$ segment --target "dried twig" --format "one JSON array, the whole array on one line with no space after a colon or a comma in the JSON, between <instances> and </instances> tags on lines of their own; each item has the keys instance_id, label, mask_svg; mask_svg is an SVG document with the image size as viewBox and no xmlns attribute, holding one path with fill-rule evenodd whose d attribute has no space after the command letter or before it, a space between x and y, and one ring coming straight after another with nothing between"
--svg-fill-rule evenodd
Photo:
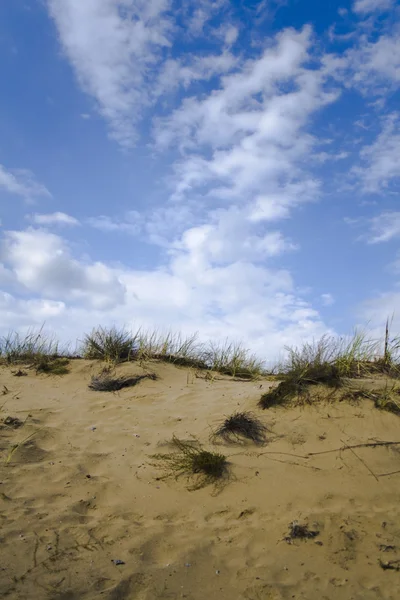
<instances>
[{"instance_id":1,"label":"dried twig","mask_svg":"<svg viewBox=\"0 0 400 600\"><path fill-rule=\"evenodd\" d=\"M308 453L306 458L313 456L325 454L332 453L345 450L349 450L357 448L370 447L389 446L396 445L400 445L400 441L393 442L389 441L378 441L380 442L366 443L359 444L348 446L350 445L345 445L344 447L328 450L318 452Z\"/></svg>"},{"instance_id":2,"label":"dried twig","mask_svg":"<svg viewBox=\"0 0 400 600\"><path fill-rule=\"evenodd\" d=\"M299 458L307 460L309 457L309 455L299 455L291 453L286 452L274 451L267 451L265 452L260 452L256 455L258 456L267 455L283 455L292 457Z\"/></svg>"},{"instance_id":3,"label":"dried twig","mask_svg":"<svg viewBox=\"0 0 400 600\"><path fill-rule=\"evenodd\" d=\"M378 478L373 472L370 468L362 458L358 456L352 447L346 445L344 449L349 449L352 453L366 468L373 476L376 480L377 481L379 481ZM344 443L342 439L341 441L343 443Z\"/></svg>"},{"instance_id":4,"label":"dried twig","mask_svg":"<svg viewBox=\"0 0 400 600\"><path fill-rule=\"evenodd\" d=\"M297 462L286 460L281 460L277 458L274 458L267 456L267 459L271 460L275 462L279 462L280 463L293 465L311 469L314 470L322 470L321 468L306 464L304 464Z\"/></svg>"},{"instance_id":5,"label":"dried twig","mask_svg":"<svg viewBox=\"0 0 400 600\"><path fill-rule=\"evenodd\" d=\"M398 471L389 472L389 473L378 474L377 477L382 477L389 476L400 473L400 470L396 470Z\"/></svg>"}]
</instances>

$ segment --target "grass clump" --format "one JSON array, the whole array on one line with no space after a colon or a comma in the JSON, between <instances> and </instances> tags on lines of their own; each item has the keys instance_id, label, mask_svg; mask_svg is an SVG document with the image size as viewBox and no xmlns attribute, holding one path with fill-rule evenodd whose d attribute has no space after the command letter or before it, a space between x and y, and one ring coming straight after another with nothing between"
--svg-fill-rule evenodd
<instances>
[{"instance_id":1,"label":"grass clump","mask_svg":"<svg viewBox=\"0 0 400 600\"><path fill-rule=\"evenodd\" d=\"M264 362L254 355L250 354L248 350L240 343L230 342L227 339L224 343L218 344L211 342L204 348L203 355L203 359L209 369L219 372L219 373L245 379L255 379L265 374Z\"/></svg>"},{"instance_id":2,"label":"grass clump","mask_svg":"<svg viewBox=\"0 0 400 600\"><path fill-rule=\"evenodd\" d=\"M280 369L281 382L275 387L263 395L259 402L259 406L264 409L293 402L302 403L310 403L326 395L311 391L314 386L320 391L322 386L335 390L343 386L346 379L363 376L379 368L379 361L375 359L378 345L361 332L356 332L350 340L324 336L318 342L304 344L301 348L286 348L288 354L287 359Z\"/></svg>"},{"instance_id":3,"label":"grass clump","mask_svg":"<svg viewBox=\"0 0 400 600\"><path fill-rule=\"evenodd\" d=\"M367 389L362 387L351 388L344 391L341 400L357 402L360 400L369 400L373 402L375 407L380 410L384 410L399 415L400 417L400 388L395 381L390 384L388 380L384 387L371 389Z\"/></svg>"},{"instance_id":4,"label":"grass clump","mask_svg":"<svg viewBox=\"0 0 400 600\"><path fill-rule=\"evenodd\" d=\"M258 406L263 409L268 409L277 406L285 405L291 401L296 397L298 398L302 397L307 393L307 389L305 385L302 385L300 381L290 381L289 379L283 381L262 395L258 403Z\"/></svg>"},{"instance_id":5,"label":"grass clump","mask_svg":"<svg viewBox=\"0 0 400 600\"><path fill-rule=\"evenodd\" d=\"M66 374L70 371L68 367L69 363L70 362L68 358L54 358L42 357L35 362L36 373L42 373L50 375L62 375Z\"/></svg>"},{"instance_id":6,"label":"grass clump","mask_svg":"<svg viewBox=\"0 0 400 600\"><path fill-rule=\"evenodd\" d=\"M228 418L217 428L213 435L213 438L219 437L228 442L239 442L245 439L249 440L259 445L266 443L266 436L267 428L259 419L249 412L236 412Z\"/></svg>"},{"instance_id":7,"label":"grass clump","mask_svg":"<svg viewBox=\"0 0 400 600\"><path fill-rule=\"evenodd\" d=\"M0 358L8 364L29 363L37 362L43 359L57 358L60 354L58 341L55 338L44 333L42 327L39 331L31 330L24 335L17 332L11 332L6 336L0 337Z\"/></svg>"},{"instance_id":8,"label":"grass clump","mask_svg":"<svg viewBox=\"0 0 400 600\"><path fill-rule=\"evenodd\" d=\"M199 342L197 333L186 337L179 333L138 330L134 335L123 329L98 327L85 337L82 346L82 354L84 358L104 360L112 362L120 362L132 360L146 361L151 360L160 360L180 366L216 372L244 379L254 379L265 374L264 363L240 344L227 341L221 344L210 343L206 344Z\"/></svg>"},{"instance_id":9,"label":"grass clump","mask_svg":"<svg viewBox=\"0 0 400 600\"><path fill-rule=\"evenodd\" d=\"M400 389L395 383L389 386L387 382L386 387L381 390L373 391L369 393L369 397L373 400L376 408L393 413L400 416Z\"/></svg>"},{"instance_id":10,"label":"grass clump","mask_svg":"<svg viewBox=\"0 0 400 600\"><path fill-rule=\"evenodd\" d=\"M113 362L122 362L132 360L137 357L138 349L138 345L137 338L124 329L118 329L115 327L108 328L98 327L84 337L82 349L82 354L84 358L101 360Z\"/></svg>"},{"instance_id":11,"label":"grass clump","mask_svg":"<svg viewBox=\"0 0 400 600\"><path fill-rule=\"evenodd\" d=\"M177 478L182 475L191 478L195 478L194 484L188 488L191 490L197 490L209 484L217 484L223 480L228 474L228 463L226 457L222 454L204 450L200 445L195 442L185 441L181 440L174 436L172 441L175 451L168 454L158 454L152 457L161 462L161 466L168 471L165 477L173 475Z\"/></svg>"},{"instance_id":12,"label":"grass clump","mask_svg":"<svg viewBox=\"0 0 400 600\"><path fill-rule=\"evenodd\" d=\"M206 344L198 342L198 334L186 337L169 332L165 334L154 332L144 332L138 334L137 338L139 342L138 358L143 359L156 359L170 362L180 366L192 367L197 369L213 371L232 376L247 379L252 379L264 374L263 361L252 355L240 344L227 341L221 344L210 343Z\"/></svg>"},{"instance_id":13,"label":"grass clump","mask_svg":"<svg viewBox=\"0 0 400 600\"><path fill-rule=\"evenodd\" d=\"M187 337L183 337L180 333L175 333L169 332L163 333L156 331L145 331L139 332L138 337L139 346L138 351L138 358L142 360L156 359L172 363L179 366L199 368L200 369L207 368L202 355L202 344L199 343L197 333Z\"/></svg>"},{"instance_id":14,"label":"grass clump","mask_svg":"<svg viewBox=\"0 0 400 600\"><path fill-rule=\"evenodd\" d=\"M97 376L93 376L90 385L89 383L89 388L95 391L113 392L118 391L124 388L135 386L143 379L149 379L156 380L157 376L153 373L145 374L134 376L115 376L105 373Z\"/></svg>"}]
</instances>

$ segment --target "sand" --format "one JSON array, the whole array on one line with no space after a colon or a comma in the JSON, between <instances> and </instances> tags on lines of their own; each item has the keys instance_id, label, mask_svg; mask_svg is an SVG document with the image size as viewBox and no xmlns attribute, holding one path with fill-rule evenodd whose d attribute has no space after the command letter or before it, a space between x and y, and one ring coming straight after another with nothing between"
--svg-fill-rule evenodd
<instances>
[{"instance_id":1,"label":"sand","mask_svg":"<svg viewBox=\"0 0 400 600\"><path fill-rule=\"evenodd\" d=\"M305 458L308 454L377 440L400 441L399 417L376 409L370 401L290 409L258 410L257 401L270 382L242 382L218 376L211 382L189 370L155 362L144 367L158 373L158 381L143 380L135 387L111 394L88 390L89 378L100 369L95 362L75 360L69 374L62 376L37 375L30 369L25 377L13 377L10 368L0 368L0 393L5 385L0 417L18 417L25 424L19 428L3 427L0 431L0 597L9 599L108 600L130 599L251 600L336 600L398 599L400 586L400 572L383 569L379 563L400 559L400 445L332 452ZM208 447L211 429L236 410L254 410L271 429L266 447L225 445L216 447L230 458L231 479L224 487L188 491L187 479L160 479L161 472L154 464L153 453L168 452L172 435L185 439L195 436ZM314 539L285 541L290 523L297 520L320 532ZM140 365L129 364L118 367L119 373L138 374L145 372Z\"/></svg>"}]
</instances>

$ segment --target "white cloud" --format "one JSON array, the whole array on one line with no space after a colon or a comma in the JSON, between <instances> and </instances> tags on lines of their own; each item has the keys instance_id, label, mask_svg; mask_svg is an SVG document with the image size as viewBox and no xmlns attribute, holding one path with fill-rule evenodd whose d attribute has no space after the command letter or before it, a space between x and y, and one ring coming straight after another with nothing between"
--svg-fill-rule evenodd
<instances>
[{"instance_id":1,"label":"white cloud","mask_svg":"<svg viewBox=\"0 0 400 600\"><path fill-rule=\"evenodd\" d=\"M187 30L190 35L194 37L199 37L203 35L205 27L209 20L213 18L226 4L226 0L196 0L196 3L186 2L186 7L192 9L187 17Z\"/></svg>"},{"instance_id":2,"label":"white cloud","mask_svg":"<svg viewBox=\"0 0 400 600\"><path fill-rule=\"evenodd\" d=\"M400 303L400 291L395 289L391 291L383 293L378 293L373 297L364 302L359 308L359 314L365 323L368 323L368 328L372 330L372 334L378 339L383 340L385 335L385 327L387 319L389 319L391 333L397 335L400 330L400 313L399 309Z\"/></svg>"},{"instance_id":3,"label":"white cloud","mask_svg":"<svg viewBox=\"0 0 400 600\"><path fill-rule=\"evenodd\" d=\"M175 248L165 268L137 271L122 265L112 268L103 264L74 258L66 242L58 236L44 231L29 229L21 232L8 232L1 257L22 289L39 297L28 301L5 292L0 295L0 327L2 331L18 325L17 315L24 313L22 324L39 325L45 320L47 326L58 332L65 339L73 339L97 324L108 325L114 323L131 327L168 327L188 333L198 330L203 339L239 338L266 358L276 358L284 344L300 343L301 339L311 339L327 331L317 312L297 295L290 275L287 271L268 268L265 264L255 265L232 247L227 250L215 246L211 237L211 250L202 230L189 230L182 238L180 247ZM268 242L269 252L282 243L277 235Z\"/></svg>"},{"instance_id":4,"label":"white cloud","mask_svg":"<svg viewBox=\"0 0 400 600\"><path fill-rule=\"evenodd\" d=\"M214 76L220 77L222 74L230 72L238 63L238 59L228 51L224 51L220 54L211 54L204 56L194 57L190 55L188 57L176 59L168 59L164 63L152 92L153 96L157 97L170 92L176 88L181 87L187 89L194 82L208 80Z\"/></svg>"},{"instance_id":5,"label":"white cloud","mask_svg":"<svg viewBox=\"0 0 400 600\"><path fill-rule=\"evenodd\" d=\"M376 41L370 42L364 35L360 39L358 47L351 48L342 59L335 60L339 71L341 67L344 68L342 79L344 85L348 86L353 85L359 89L365 94L371 96L385 96L390 89L394 89L400 81L400 35L398 31L395 31L391 34L381 35Z\"/></svg>"},{"instance_id":6,"label":"white cloud","mask_svg":"<svg viewBox=\"0 0 400 600\"><path fill-rule=\"evenodd\" d=\"M54 301L46 299L27 299L18 298L7 292L0 290L0 311L2 316L0 322L0 328L2 332L7 333L11 330L26 330L33 327L41 327L47 319L62 319L63 315L66 311L66 305L62 302ZM60 320L60 326L63 321Z\"/></svg>"},{"instance_id":7,"label":"white cloud","mask_svg":"<svg viewBox=\"0 0 400 600\"><path fill-rule=\"evenodd\" d=\"M124 299L125 289L117 274L101 262L88 263L80 262L72 257L67 244L58 236L43 230L29 229L25 231L9 231L5 233L1 256L4 265L13 272L15 281L24 289L31 293L39 294L52 299L59 299L60 295L64 299L81 302L85 306L103 309L123 303Z\"/></svg>"},{"instance_id":8,"label":"white cloud","mask_svg":"<svg viewBox=\"0 0 400 600\"><path fill-rule=\"evenodd\" d=\"M229 24L224 27L220 28L219 32L222 36L223 34L224 43L229 46L235 43L238 37L239 33L239 31L237 27L231 24Z\"/></svg>"},{"instance_id":9,"label":"white cloud","mask_svg":"<svg viewBox=\"0 0 400 600\"><path fill-rule=\"evenodd\" d=\"M338 97L336 92L324 92L324 78L317 69L310 70L302 65L309 59L308 50L311 43L311 30L306 27L300 32L285 30L260 58L242 63L240 71L221 77L222 86L204 98L188 97L171 116L158 120L155 130L156 145L162 149L178 143L183 157L175 164L175 187L173 198L177 200L197 192L215 201L246 203L250 206L249 219L266 218L287 216L290 207L315 198L318 190L318 183L304 171L304 157L308 155L308 164L317 159L312 153L317 141L303 130L312 114Z\"/></svg>"},{"instance_id":10,"label":"white cloud","mask_svg":"<svg viewBox=\"0 0 400 600\"><path fill-rule=\"evenodd\" d=\"M366 237L369 243L373 244L378 243L387 242L395 238L400 237L400 212L396 211L387 211L369 220L369 228L370 230Z\"/></svg>"},{"instance_id":11,"label":"white cloud","mask_svg":"<svg viewBox=\"0 0 400 600\"><path fill-rule=\"evenodd\" d=\"M381 132L373 143L363 147L360 153L361 165L353 167L352 172L362 183L365 192L381 192L389 188L391 183L400 177L400 117L398 113L393 113L384 118Z\"/></svg>"},{"instance_id":12,"label":"white cloud","mask_svg":"<svg viewBox=\"0 0 400 600\"><path fill-rule=\"evenodd\" d=\"M321 294L321 300L323 305L326 306L332 306L335 302L335 300L332 294L330 293L323 293L325 294Z\"/></svg>"},{"instance_id":13,"label":"white cloud","mask_svg":"<svg viewBox=\"0 0 400 600\"><path fill-rule=\"evenodd\" d=\"M353 11L359 14L366 14L376 12L383 12L391 9L394 5L394 0L355 0L353 7Z\"/></svg>"},{"instance_id":14,"label":"white cloud","mask_svg":"<svg viewBox=\"0 0 400 600\"><path fill-rule=\"evenodd\" d=\"M141 231L143 218L137 211L131 210L133 211L128 211L122 219L110 217L111 216L102 215L95 217L88 218L86 221L89 225L104 232L124 232L132 235L136 235Z\"/></svg>"},{"instance_id":15,"label":"white cloud","mask_svg":"<svg viewBox=\"0 0 400 600\"><path fill-rule=\"evenodd\" d=\"M2 165L0 165L0 192L2 188L8 193L18 195L29 201L36 196L45 196L50 197L51 195L45 186L36 181L33 174L29 170L23 169L18 169L8 170Z\"/></svg>"},{"instance_id":16,"label":"white cloud","mask_svg":"<svg viewBox=\"0 0 400 600\"><path fill-rule=\"evenodd\" d=\"M129 147L135 142L135 125L139 119L143 109L150 101L147 79L150 71L158 61L160 51L170 45L171 20L167 13L171 4L170 0L101 0L48 0L48 7L57 27L61 43L83 89L94 98L101 114L110 124L111 134L122 146Z\"/></svg>"},{"instance_id":17,"label":"white cloud","mask_svg":"<svg viewBox=\"0 0 400 600\"><path fill-rule=\"evenodd\" d=\"M78 220L74 217L62 212L56 212L49 214L34 214L30 216L31 220L38 225L59 225L76 226L80 224Z\"/></svg>"},{"instance_id":18,"label":"white cloud","mask_svg":"<svg viewBox=\"0 0 400 600\"><path fill-rule=\"evenodd\" d=\"M276 256L284 252L295 248L291 242L285 239L279 231L263 231L256 234L251 231L251 226L243 210L236 207L216 211L210 216L210 220L206 225L202 225L188 229L184 232L181 239L173 245L173 249L186 251L185 260L190 256L190 260L194 267L203 267L207 264L228 264L240 261L263 262L266 258Z\"/></svg>"},{"instance_id":19,"label":"white cloud","mask_svg":"<svg viewBox=\"0 0 400 600\"><path fill-rule=\"evenodd\" d=\"M115 267L75 257L65 239L45 231L31 229L7 233L3 250L3 263L21 289L39 297L34 310L50 313L47 321L55 326L68 322L74 325L66 331L69 337L100 323L168 327L189 332L198 330L203 338L239 338L266 357L275 357L285 344L298 344L328 331L316 310L297 291L289 271L274 266L278 256L297 248L279 229L276 222L289 216L295 206L318 199L321 183L310 170L321 154L320 141L307 129L315 113L338 97L337 91L325 87L326 76L314 54L313 34L309 26L299 32L289 29L266 41L266 50L246 61L223 48L221 52L188 60L183 57L166 62L160 77L159 55L171 39L169 17L165 16L166 1L106 1L48 0L66 53L84 87L96 100L114 135L124 147L133 144L135 125L143 107L154 101L161 91L178 85L194 94L199 88L191 83L208 80L198 96L186 97L177 109L155 123L154 137L157 150L172 148L180 154L173 167L170 203L140 216L134 213L120 217L98 216L87 220L88 224L103 231L147 235L149 241L163 245L162 267L138 271L123 265ZM205 29L213 20L197 11L223 8L222 2L197 3L191 33ZM227 46L234 42L237 32L227 27L220 35ZM130 18L135 10L137 19L125 18L120 6ZM152 16L145 16L146 10L153 10Z\"/></svg>"}]
</instances>

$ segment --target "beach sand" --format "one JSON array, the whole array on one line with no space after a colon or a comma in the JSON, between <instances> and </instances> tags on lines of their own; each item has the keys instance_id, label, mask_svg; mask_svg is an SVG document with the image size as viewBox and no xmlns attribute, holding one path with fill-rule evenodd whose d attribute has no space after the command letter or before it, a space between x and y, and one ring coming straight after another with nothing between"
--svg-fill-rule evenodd
<instances>
[{"instance_id":1,"label":"beach sand","mask_svg":"<svg viewBox=\"0 0 400 600\"><path fill-rule=\"evenodd\" d=\"M400 559L400 445L358 448L307 456L311 454L374 441L400 441L399 416L375 409L372 402L322 404L300 408L260 410L256 403L272 382L237 381L219 375L210 381L191 370L160 362L121 365L116 370L122 374L139 374L154 370L159 379L142 381L136 386L113 394L88 390L91 376L100 370L95 361L72 360L70 373L62 376L39 375L26 368L27 376L17 377L11 373L17 368L0 367L0 418L17 417L25 424L17 428L3 423L0 433L0 597L14 599L90 600L95 599L281 600L358 600L395 599L399 598L400 572L382 568L382 564ZM173 434L182 439L196 438L206 447L225 453L230 463L231 478L221 487L208 486L191 492L186 477L165 479L152 454L169 452ZM223 444L214 447L208 440L212 429L236 410L253 410L270 429L266 446ZM285 541L293 520L320 532L313 539Z\"/></svg>"}]
</instances>

